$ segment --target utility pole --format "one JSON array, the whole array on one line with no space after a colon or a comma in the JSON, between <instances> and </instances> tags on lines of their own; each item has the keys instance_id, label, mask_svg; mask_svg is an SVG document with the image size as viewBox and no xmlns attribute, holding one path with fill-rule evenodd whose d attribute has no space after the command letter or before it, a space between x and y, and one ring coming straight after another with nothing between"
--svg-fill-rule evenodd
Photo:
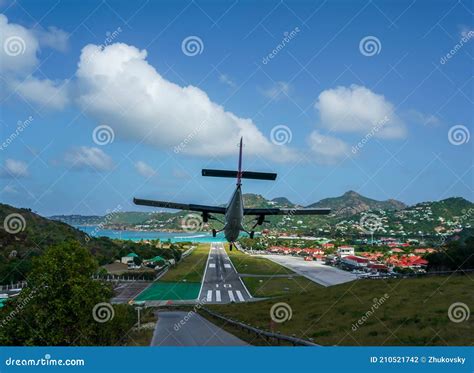
<instances>
[{"instance_id":1,"label":"utility pole","mask_svg":"<svg viewBox=\"0 0 474 373\"><path fill-rule=\"evenodd\" d=\"M141 316L141 310L144 308L139 306L134 308L137 310L138 324L138 329L140 329L141 325L140 314Z\"/></svg>"}]
</instances>

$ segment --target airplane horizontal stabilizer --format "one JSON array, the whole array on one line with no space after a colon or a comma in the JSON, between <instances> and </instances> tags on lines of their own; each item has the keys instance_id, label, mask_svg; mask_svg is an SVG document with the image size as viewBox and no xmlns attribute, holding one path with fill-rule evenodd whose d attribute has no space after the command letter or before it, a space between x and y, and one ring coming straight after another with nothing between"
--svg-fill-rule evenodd
<instances>
[{"instance_id":1,"label":"airplane horizontal stabilizer","mask_svg":"<svg viewBox=\"0 0 474 373\"><path fill-rule=\"evenodd\" d=\"M235 178L238 176L238 171L226 170L206 169L202 169L202 176L216 177ZM275 180L278 174L274 173L258 172L248 171L243 171L241 177L241 178L245 179L266 180Z\"/></svg>"}]
</instances>

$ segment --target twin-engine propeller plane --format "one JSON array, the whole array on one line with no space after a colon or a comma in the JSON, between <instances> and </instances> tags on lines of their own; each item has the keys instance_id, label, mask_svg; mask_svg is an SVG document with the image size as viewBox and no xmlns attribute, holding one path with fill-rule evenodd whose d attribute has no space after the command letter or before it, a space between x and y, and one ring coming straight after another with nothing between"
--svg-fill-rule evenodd
<instances>
[{"instance_id":1,"label":"twin-engine propeller plane","mask_svg":"<svg viewBox=\"0 0 474 373\"><path fill-rule=\"evenodd\" d=\"M271 215L327 215L332 211L328 208L305 208L301 209L281 208L245 208L243 204L241 179L276 180L277 173L270 173L246 171L242 171L242 139L241 137L239 148L239 159L237 171L228 170L202 169L202 176L236 178L236 188L227 206L227 207L177 203L173 202L149 200L134 198L134 204L141 205L200 212L205 223L210 219L220 220L210 214L224 214L224 228L218 231L212 230L214 238L217 232L224 231L225 238L230 244L230 250L232 250L232 245L238 238L241 231L246 232L252 239L254 235L254 228L266 222L265 217ZM243 220L245 215L256 216L255 223L249 232L243 227Z\"/></svg>"}]
</instances>

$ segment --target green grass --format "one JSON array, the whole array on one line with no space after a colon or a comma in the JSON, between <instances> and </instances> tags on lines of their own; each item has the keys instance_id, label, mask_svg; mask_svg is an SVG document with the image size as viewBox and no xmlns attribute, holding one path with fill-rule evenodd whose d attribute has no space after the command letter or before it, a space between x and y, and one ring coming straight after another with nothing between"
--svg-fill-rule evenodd
<instances>
[{"instance_id":1,"label":"green grass","mask_svg":"<svg viewBox=\"0 0 474 373\"><path fill-rule=\"evenodd\" d=\"M271 321L270 309L277 302L286 302L292 308L292 318L284 323L276 324L275 330L288 335L294 334L302 338L313 338L315 343L323 345L419 345L474 345L474 317L470 317L466 322L454 323L448 317L448 309L454 302L461 302L467 305L472 312L474 308L474 275L468 276L435 277L383 280L360 280L327 288L321 287L305 293L290 294L271 300L243 304L213 305L209 308L233 318L263 329L268 330ZM365 322L354 330L353 325L373 308L374 298L381 299L386 293L389 297L368 317Z\"/></svg>"},{"instance_id":2,"label":"green grass","mask_svg":"<svg viewBox=\"0 0 474 373\"><path fill-rule=\"evenodd\" d=\"M235 249L230 252L226 246L227 252L233 263L238 273L245 274L267 275L286 274L293 274L294 272L284 267L265 258L251 256L243 253Z\"/></svg>"},{"instance_id":3,"label":"green grass","mask_svg":"<svg viewBox=\"0 0 474 373\"><path fill-rule=\"evenodd\" d=\"M307 292L321 288L321 286L302 276L296 276L292 277L261 278L257 277L244 277L242 278L247 288L254 297L267 297L278 296L296 293Z\"/></svg>"},{"instance_id":4,"label":"green grass","mask_svg":"<svg viewBox=\"0 0 474 373\"><path fill-rule=\"evenodd\" d=\"M192 300L198 297L201 284L200 283L166 282L158 282L154 283L139 295L134 301L166 300Z\"/></svg>"},{"instance_id":5,"label":"green grass","mask_svg":"<svg viewBox=\"0 0 474 373\"><path fill-rule=\"evenodd\" d=\"M198 246L191 254L169 270L164 276L160 278L159 282L201 282L203 275L209 251L211 245L207 244L199 244Z\"/></svg>"}]
</instances>

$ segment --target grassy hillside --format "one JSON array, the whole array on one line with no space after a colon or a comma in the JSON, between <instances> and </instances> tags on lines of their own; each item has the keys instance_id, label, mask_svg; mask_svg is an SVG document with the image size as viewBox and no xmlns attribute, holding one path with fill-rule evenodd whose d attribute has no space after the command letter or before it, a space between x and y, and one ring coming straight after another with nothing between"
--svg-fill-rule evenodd
<instances>
[{"instance_id":1,"label":"grassy hillside","mask_svg":"<svg viewBox=\"0 0 474 373\"><path fill-rule=\"evenodd\" d=\"M172 258L177 259L182 255L178 249L161 249L146 245L129 241L113 241L107 238L99 238L89 237L83 232L64 223L47 219L40 216L27 209L20 209L0 203L0 217L2 224L0 228L0 284L19 281L25 279L31 268L31 259L41 254L45 249L52 245L71 240L77 241L87 248L94 256L100 265L109 263L133 251L143 258L149 258L158 255L168 259ZM14 225L15 221L19 225Z\"/></svg>"},{"instance_id":2,"label":"grassy hillside","mask_svg":"<svg viewBox=\"0 0 474 373\"><path fill-rule=\"evenodd\" d=\"M326 288L322 287L303 292L275 298L261 302L255 302L243 304L214 305L210 308L225 315L265 330L270 330L271 321L270 312L273 305L282 301L291 307L292 313L291 319L282 323L274 323L274 331L307 339L312 338L314 342L323 345L418 345L474 345L474 318L458 323L452 322L448 316L448 307L457 302L461 302L474 310L474 294L472 287L474 275L468 276L434 277L382 281L360 280ZM357 321L366 319L360 325ZM386 299L380 304L380 298ZM373 304L379 304L375 310Z\"/></svg>"}]
</instances>

